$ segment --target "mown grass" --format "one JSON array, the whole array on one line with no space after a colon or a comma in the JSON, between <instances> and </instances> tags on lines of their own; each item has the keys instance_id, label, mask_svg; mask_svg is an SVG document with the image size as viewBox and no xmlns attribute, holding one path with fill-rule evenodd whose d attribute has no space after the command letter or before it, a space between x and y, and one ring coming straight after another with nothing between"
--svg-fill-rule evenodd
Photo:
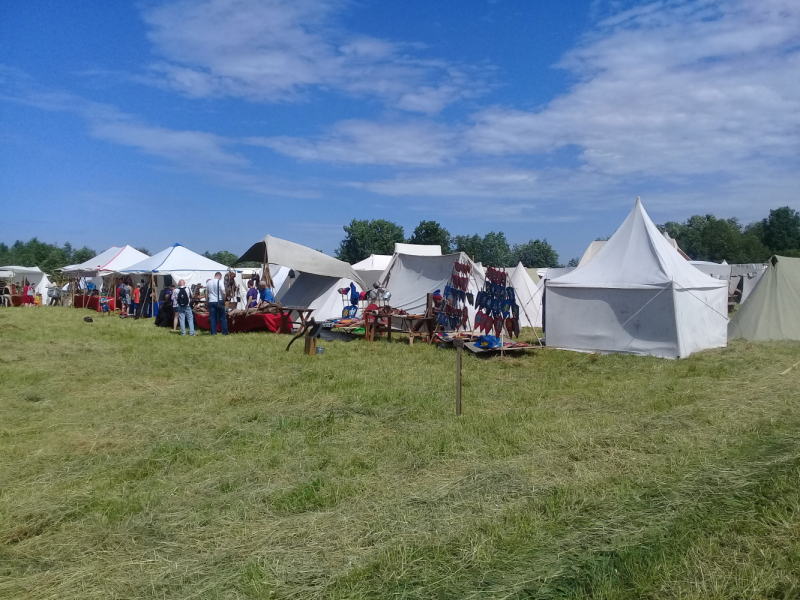
<instances>
[{"instance_id":1,"label":"mown grass","mask_svg":"<svg viewBox=\"0 0 800 600\"><path fill-rule=\"evenodd\" d=\"M800 359L800 344L736 344L679 361L538 350L522 358L464 359L464 416L454 417L454 353L422 344L325 342L325 355L305 358L298 346L284 353L287 337L268 334L183 338L150 323L98 317L89 325L82 310L47 308L0 311L0 598L791 598L800 596L800 376L796 369L780 374Z\"/></svg>"}]
</instances>

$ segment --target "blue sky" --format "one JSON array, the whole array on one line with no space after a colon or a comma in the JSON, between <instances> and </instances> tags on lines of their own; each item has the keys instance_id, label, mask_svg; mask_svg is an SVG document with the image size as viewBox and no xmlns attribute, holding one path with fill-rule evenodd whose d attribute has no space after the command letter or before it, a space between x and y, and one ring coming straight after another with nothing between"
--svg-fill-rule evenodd
<instances>
[{"instance_id":1,"label":"blue sky","mask_svg":"<svg viewBox=\"0 0 800 600\"><path fill-rule=\"evenodd\" d=\"M176 241L198 251L226 249L238 253L268 233L333 253L351 218L384 218L400 223L409 235L420 219L436 219L455 235L503 230L512 243L547 237L565 261L580 254L594 238L612 234L639 195L657 223L708 212L749 222L782 205L800 206L800 4L791 0L667 0L641 3L616 0L467 0L451 1L195 0L190 2L14 1L0 3L0 241L37 237L46 241L89 245L97 250L127 243L157 251Z\"/></svg>"}]
</instances>

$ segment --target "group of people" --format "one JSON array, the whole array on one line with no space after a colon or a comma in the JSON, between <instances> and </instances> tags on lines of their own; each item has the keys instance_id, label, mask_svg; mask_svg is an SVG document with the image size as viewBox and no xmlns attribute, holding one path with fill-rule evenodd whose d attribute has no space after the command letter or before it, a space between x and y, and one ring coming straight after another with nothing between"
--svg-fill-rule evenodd
<instances>
[{"instance_id":1,"label":"group of people","mask_svg":"<svg viewBox=\"0 0 800 600\"><path fill-rule=\"evenodd\" d=\"M172 285L164 291L162 303L158 318L157 325L168 326L171 319L173 330L177 330L179 324L182 337L186 334L187 326L191 337L195 335L195 327L193 307L203 301L199 284L190 289L186 284L186 280L180 279L177 286ZM223 335L229 335L225 305L227 294L221 273L217 272L214 278L207 281L205 287L209 318L210 333L215 336L219 327Z\"/></svg>"},{"instance_id":2,"label":"group of people","mask_svg":"<svg viewBox=\"0 0 800 600\"><path fill-rule=\"evenodd\" d=\"M24 307L33 307L36 303L36 296L35 287L26 279L18 284L11 282L3 283L0 298L0 303L4 306L10 307L14 304L12 299L14 295L21 295L21 305Z\"/></svg>"}]
</instances>

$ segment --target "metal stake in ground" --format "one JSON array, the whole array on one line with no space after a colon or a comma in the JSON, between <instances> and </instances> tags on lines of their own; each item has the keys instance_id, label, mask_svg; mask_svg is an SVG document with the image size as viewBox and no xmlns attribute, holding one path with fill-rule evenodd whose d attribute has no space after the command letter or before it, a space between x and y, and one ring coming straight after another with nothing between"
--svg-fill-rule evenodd
<instances>
[{"instance_id":1,"label":"metal stake in ground","mask_svg":"<svg viewBox=\"0 0 800 600\"><path fill-rule=\"evenodd\" d=\"M456 349L456 416L461 416L462 410L462 356L464 344L464 339L456 338L453 343Z\"/></svg>"}]
</instances>

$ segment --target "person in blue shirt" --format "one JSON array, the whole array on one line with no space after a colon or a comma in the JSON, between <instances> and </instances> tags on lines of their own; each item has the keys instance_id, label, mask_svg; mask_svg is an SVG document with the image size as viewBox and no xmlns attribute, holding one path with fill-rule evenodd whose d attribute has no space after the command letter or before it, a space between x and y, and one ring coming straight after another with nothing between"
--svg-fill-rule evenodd
<instances>
[{"instance_id":1,"label":"person in blue shirt","mask_svg":"<svg viewBox=\"0 0 800 600\"><path fill-rule=\"evenodd\" d=\"M266 283L262 281L259 285L259 300L260 304L269 303L274 303L274 296L271 289L267 287Z\"/></svg>"}]
</instances>

